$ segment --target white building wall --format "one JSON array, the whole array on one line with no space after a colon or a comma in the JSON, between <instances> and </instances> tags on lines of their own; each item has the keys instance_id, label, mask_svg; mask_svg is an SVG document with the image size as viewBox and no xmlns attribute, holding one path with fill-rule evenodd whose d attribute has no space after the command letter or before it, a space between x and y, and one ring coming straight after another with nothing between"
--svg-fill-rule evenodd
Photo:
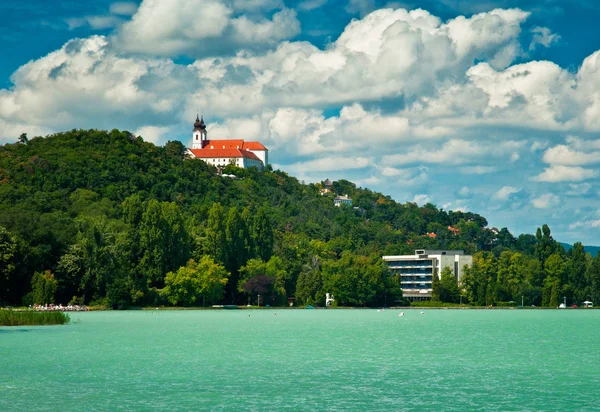
<instances>
[{"instance_id":1,"label":"white building wall","mask_svg":"<svg viewBox=\"0 0 600 412\"><path fill-rule=\"evenodd\" d=\"M197 131L193 133L193 137L192 148L195 149L201 149L202 147L202 139L201 135L199 131Z\"/></svg>"},{"instance_id":2,"label":"white building wall","mask_svg":"<svg viewBox=\"0 0 600 412\"><path fill-rule=\"evenodd\" d=\"M250 149L247 151L254 153L262 162L264 166L268 165L268 150L258 150Z\"/></svg>"}]
</instances>

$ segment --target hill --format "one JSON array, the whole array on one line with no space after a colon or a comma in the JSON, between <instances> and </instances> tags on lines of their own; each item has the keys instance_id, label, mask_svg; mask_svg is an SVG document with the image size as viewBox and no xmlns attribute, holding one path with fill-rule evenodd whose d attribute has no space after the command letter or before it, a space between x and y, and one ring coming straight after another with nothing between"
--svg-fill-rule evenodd
<instances>
[{"instance_id":1,"label":"hill","mask_svg":"<svg viewBox=\"0 0 600 412\"><path fill-rule=\"evenodd\" d=\"M462 249L492 259L495 266L514 255L524 256L519 265L532 265L536 258L542 265L547 256L534 257L543 249L569 259L562 248L556 248L548 227L538 237L525 234L515 237L505 228L499 231L488 228L486 218L476 214L441 210L432 204L397 203L388 196L359 187L344 179L333 183L332 192L321 196L322 184L304 184L282 171L228 168L224 171L238 178L220 176L215 168L197 159L185 159L185 147L177 140L160 147L124 131L75 130L0 146L0 302L18 304L50 299L62 302L107 304L114 307L166 304L191 305L255 301L260 294L263 303L286 304L288 296L296 296L298 303L323 304L325 290L335 292L337 302L346 305L377 305L402 299L398 279L388 275L380 256L394 254L412 254L415 249ZM485 289L470 294L469 301L509 300L527 286L540 295L546 275L533 268L525 278L504 288L506 280L487 274ZM333 207L333 195L348 194L353 200L353 207Z\"/></svg>"},{"instance_id":2,"label":"hill","mask_svg":"<svg viewBox=\"0 0 600 412\"><path fill-rule=\"evenodd\" d=\"M586 253L590 253L594 257L598 255L600 251L600 246L584 246L584 249ZM563 242L560 243L566 251L570 251L573 247L574 246Z\"/></svg>"}]
</instances>

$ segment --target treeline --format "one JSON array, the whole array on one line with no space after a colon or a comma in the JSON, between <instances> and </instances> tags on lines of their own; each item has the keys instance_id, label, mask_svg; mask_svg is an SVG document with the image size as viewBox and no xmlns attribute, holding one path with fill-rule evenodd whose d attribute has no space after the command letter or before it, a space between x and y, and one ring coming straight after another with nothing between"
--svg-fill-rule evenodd
<instances>
[{"instance_id":1,"label":"treeline","mask_svg":"<svg viewBox=\"0 0 600 412\"><path fill-rule=\"evenodd\" d=\"M479 306L485 306L512 303L516 306L521 304L548 307L558 307L561 303L582 305L584 301L600 302L600 254L594 257L584 251L584 246L577 242L568 252L552 238L550 229L546 224L537 230L533 254L529 255L518 251L508 250L495 250L496 253L483 251L475 253L472 267L466 267L459 286L452 275L442 272L441 280L434 285L433 299L441 302L456 303L460 301Z\"/></svg>"},{"instance_id":2,"label":"treeline","mask_svg":"<svg viewBox=\"0 0 600 412\"><path fill-rule=\"evenodd\" d=\"M118 131L77 130L29 140L22 135L18 143L0 146L0 304L62 303L105 304L114 308L147 305L206 305L218 303L256 304L260 294L261 304L284 305L293 296L298 304L324 305L325 291L334 294L338 305L367 306L402 303L399 281L390 275L380 256L413 253L415 249L463 249L476 254L475 263L467 277L475 286L464 286L463 298L476 303L502 301L531 287L542 295L548 278L559 279L560 294L570 286L574 300L593 294L592 270L585 274L585 286L569 279L569 270L549 276L544 268L549 257L541 261L536 254L544 239L525 234L515 238L506 228L497 231L487 227L487 220L478 214L439 210L435 205L400 204L383 195L342 180L333 183L333 194L350 194L355 207L333 207L332 197L319 195L322 184L302 184L282 171L228 168L224 172L236 174L239 179L217 176L216 169L199 160L185 158L185 147L179 142L170 142L161 148L129 133ZM509 255L526 267L537 259L540 268L533 277L505 275L501 268ZM566 263L577 249L567 253L557 245L554 252ZM481 275L481 267L493 267Z\"/></svg>"}]
</instances>

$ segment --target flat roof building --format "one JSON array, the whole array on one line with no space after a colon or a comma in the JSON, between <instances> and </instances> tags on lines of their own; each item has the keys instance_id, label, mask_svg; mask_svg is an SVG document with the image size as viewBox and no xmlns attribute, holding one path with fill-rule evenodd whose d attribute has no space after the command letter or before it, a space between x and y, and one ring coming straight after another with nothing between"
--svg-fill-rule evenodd
<instances>
[{"instance_id":1,"label":"flat roof building","mask_svg":"<svg viewBox=\"0 0 600 412\"><path fill-rule=\"evenodd\" d=\"M432 293L432 282L434 273L436 273L439 279L443 268L449 267L459 283L463 274L463 269L465 265L472 266L472 255L467 255L461 250L416 250L414 255L383 256L383 260L387 263L391 274L399 274L404 297L412 301L430 300Z\"/></svg>"}]
</instances>

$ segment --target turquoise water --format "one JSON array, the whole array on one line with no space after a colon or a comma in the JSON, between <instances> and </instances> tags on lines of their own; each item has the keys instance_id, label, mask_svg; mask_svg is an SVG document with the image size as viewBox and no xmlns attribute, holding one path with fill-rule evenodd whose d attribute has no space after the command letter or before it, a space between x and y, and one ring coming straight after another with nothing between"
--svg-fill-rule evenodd
<instances>
[{"instance_id":1,"label":"turquoise water","mask_svg":"<svg viewBox=\"0 0 600 412\"><path fill-rule=\"evenodd\" d=\"M95 312L70 314L74 322L66 326L0 328L0 411L63 410L462 410L590 410L600 408L600 310L429 310L404 310L405 316L398 317L399 310L278 310L242 311L167 311Z\"/></svg>"}]
</instances>

